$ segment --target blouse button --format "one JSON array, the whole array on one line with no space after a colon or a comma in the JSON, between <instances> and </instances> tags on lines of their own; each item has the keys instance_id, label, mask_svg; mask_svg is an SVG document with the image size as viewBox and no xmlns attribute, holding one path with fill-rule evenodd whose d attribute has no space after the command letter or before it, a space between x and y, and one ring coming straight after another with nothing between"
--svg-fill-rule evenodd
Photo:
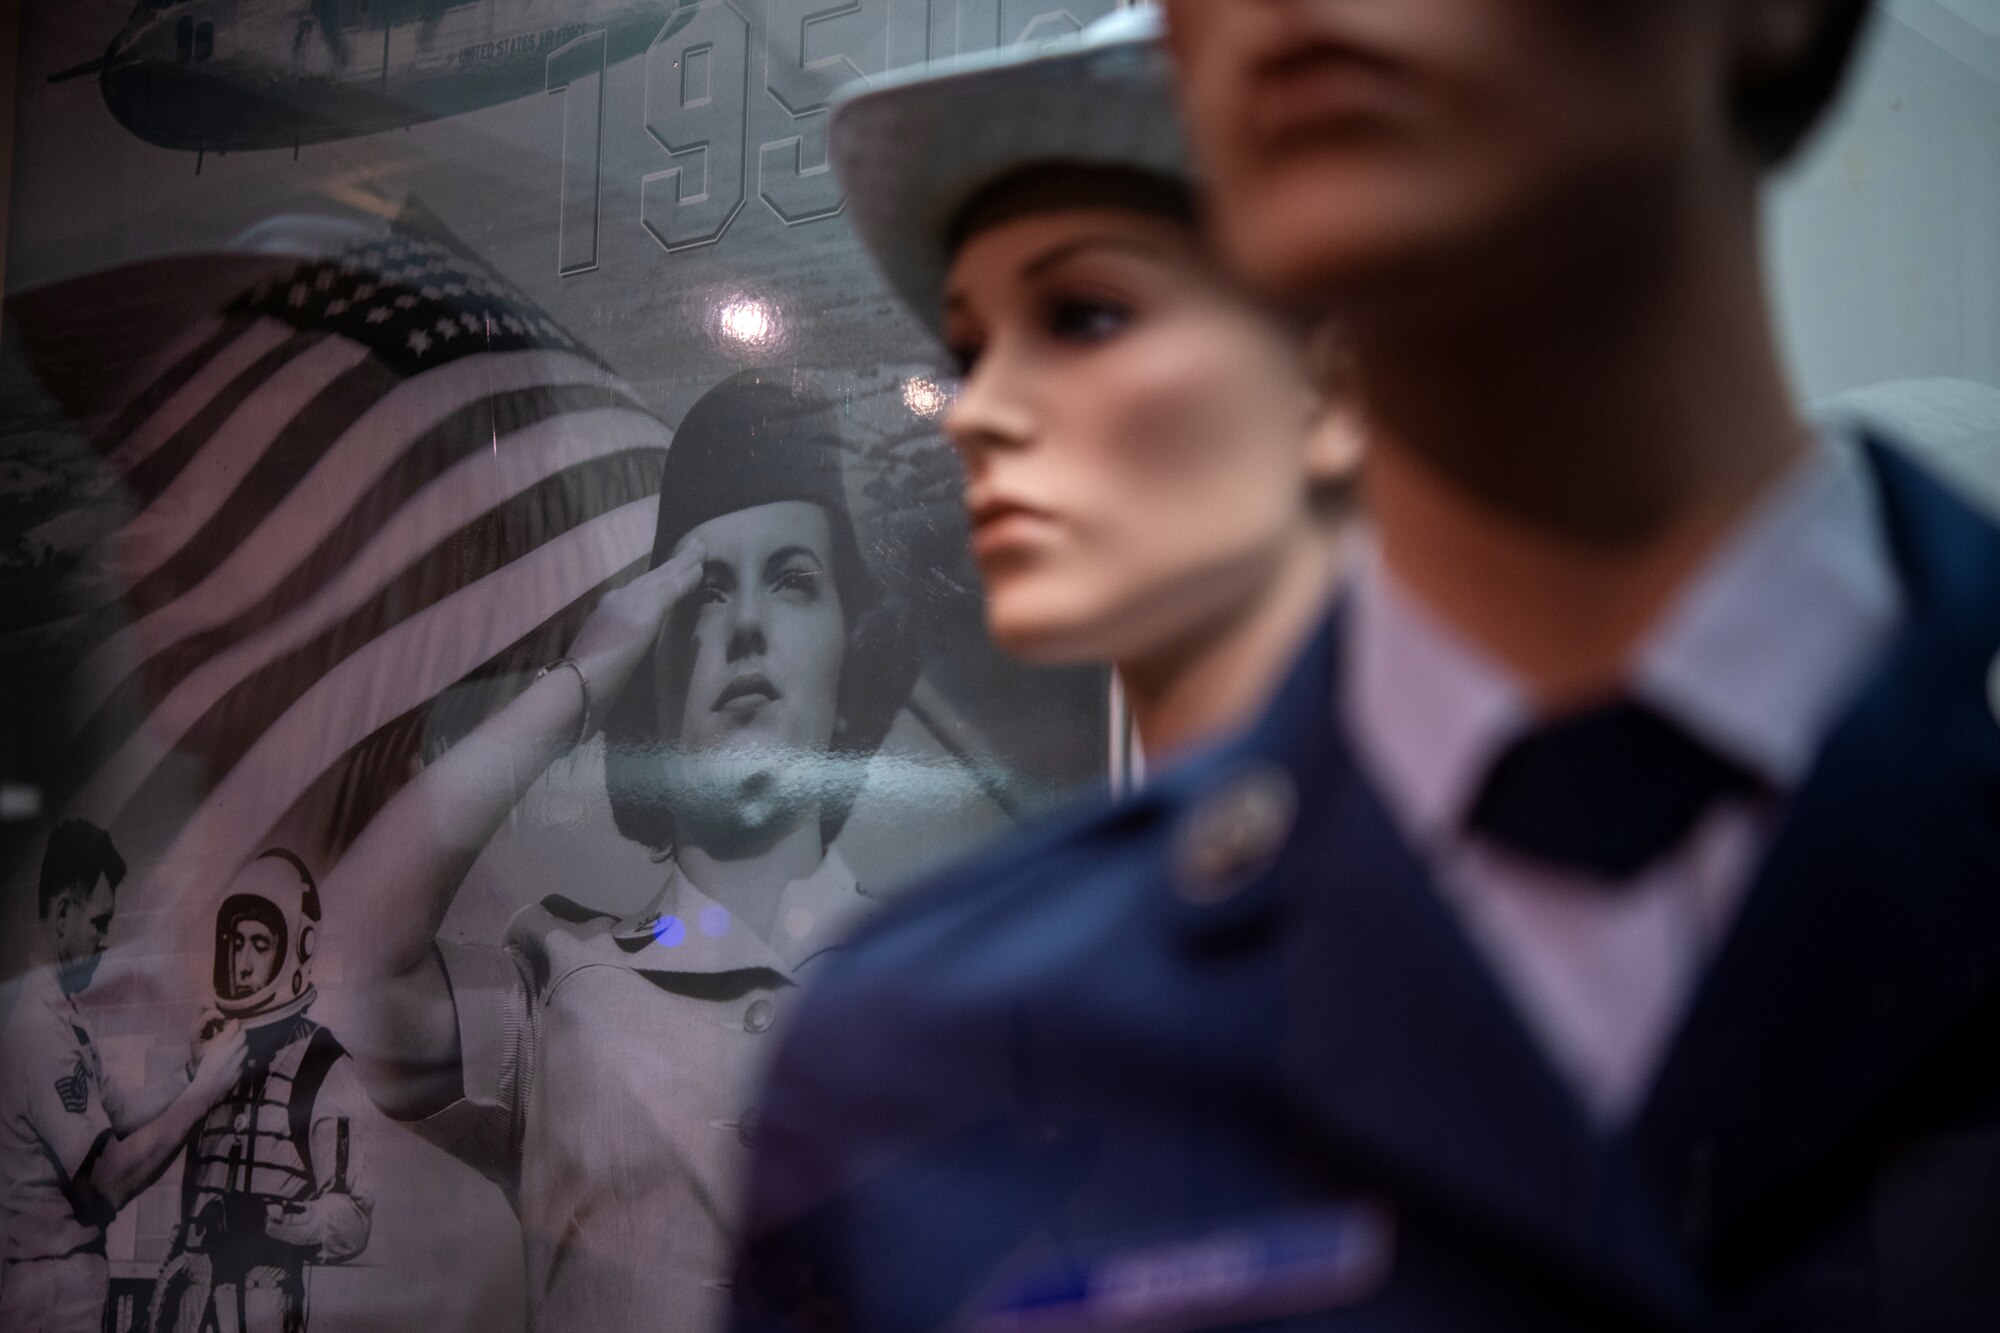
<instances>
[{"instance_id":1,"label":"blouse button","mask_svg":"<svg viewBox=\"0 0 2000 1333\"><path fill-rule=\"evenodd\" d=\"M753 1034L761 1034L771 1027L774 1015L773 1006L768 999L759 999L752 1002L745 1011L744 1024L745 1030Z\"/></svg>"}]
</instances>

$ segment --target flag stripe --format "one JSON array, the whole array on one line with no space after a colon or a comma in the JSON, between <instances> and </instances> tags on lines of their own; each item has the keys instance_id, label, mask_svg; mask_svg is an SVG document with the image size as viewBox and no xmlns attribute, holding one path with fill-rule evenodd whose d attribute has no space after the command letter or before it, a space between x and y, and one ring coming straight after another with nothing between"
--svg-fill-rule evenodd
<instances>
[{"instance_id":1,"label":"flag stripe","mask_svg":"<svg viewBox=\"0 0 2000 1333\"><path fill-rule=\"evenodd\" d=\"M253 393L303 351L325 339L327 335L315 332L290 334L268 350L206 400L177 430L125 473L121 480L142 506L150 504L169 487L188 463L205 448L213 435Z\"/></svg>"},{"instance_id":2,"label":"flag stripe","mask_svg":"<svg viewBox=\"0 0 2000 1333\"><path fill-rule=\"evenodd\" d=\"M128 584L122 598L90 612L66 633L65 640L81 655L110 643L115 654L137 654L137 649L118 637L130 634L134 625L171 606L177 593L202 582L210 573L201 567L206 550L189 551L184 547L147 576ZM394 388L400 382L388 371L365 360L338 378L306 411L287 421L279 431L283 437L307 430L328 430L337 436L360 410ZM226 529L211 521L204 530L223 537L221 544L234 549ZM195 470L213 473L215 469L200 461L192 463ZM338 520L338 512L328 512L325 517Z\"/></svg>"},{"instance_id":3,"label":"flag stripe","mask_svg":"<svg viewBox=\"0 0 2000 1333\"><path fill-rule=\"evenodd\" d=\"M111 463L122 473L128 473L186 426L196 413L265 355L293 336L295 331L278 321L241 316L227 317L189 353L176 361L137 396L100 435Z\"/></svg>"},{"instance_id":4,"label":"flag stripe","mask_svg":"<svg viewBox=\"0 0 2000 1333\"><path fill-rule=\"evenodd\" d=\"M140 887L142 900L178 905L191 887L216 872L228 873L254 852L258 841L322 773L364 737L423 703L535 628L554 611L597 587L649 552L658 498L633 502L544 544L507 567L458 590L425 615L410 619L371 641L312 684L220 780ZM134 811L156 808L151 791L141 793Z\"/></svg>"},{"instance_id":5,"label":"flag stripe","mask_svg":"<svg viewBox=\"0 0 2000 1333\"><path fill-rule=\"evenodd\" d=\"M607 373L593 361L564 352L533 350L491 354L452 363L411 380L402 380L386 369L364 361L328 394L296 413L301 419L286 429L288 456L323 455L332 443L340 443L339 455L315 468L306 485L295 484L275 515L283 524L254 527L247 541L242 532L218 528L215 541L226 559L200 581L209 583L208 596L227 602L218 619L252 601L293 564L290 548L274 551L264 539L272 533L295 534L298 547L322 533L356 523L370 530L390 509L354 514L355 497L388 470L412 437L431 428L478 396L545 383L605 383ZM110 603L78 619L63 636L79 653L126 630L131 619L145 624L156 613L172 617L173 601L162 601L159 589L133 588L126 601ZM139 648L121 645L112 649L113 661L129 663L143 654ZM124 673L93 671L83 676L108 683ZM192 555L177 577L184 580L195 562ZM622 390L624 400L643 406L630 390ZM216 605L198 598L196 608ZM389 496L391 510L401 497Z\"/></svg>"},{"instance_id":6,"label":"flag stripe","mask_svg":"<svg viewBox=\"0 0 2000 1333\"><path fill-rule=\"evenodd\" d=\"M127 524L119 546L118 564L142 606L148 596L169 600L188 586L184 573L163 573L168 565L185 566L178 558L203 530L229 521L229 501L252 494L254 485L282 468L285 452L273 447L295 437L300 420L311 418L322 394L334 386L349 387L371 401L386 391L387 376L378 368L369 373L367 349L344 340L325 339L300 349L240 403L201 448L199 459L184 469ZM299 403L312 404L301 414Z\"/></svg>"},{"instance_id":7,"label":"flag stripe","mask_svg":"<svg viewBox=\"0 0 2000 1333\"><path fill-rule=\"evenodd\" d=\"M465 734L445 734L448 728L465 728L468 721L490 717L532 682L534 671L560 655L573 641L605 590L645 571L644 556L586 592L456 682L357 742L314 780L280 819L287 825L298 815L309 814L315 827L323 830L328 852L336 861L407 779L413 761L447 749ZM456 703L451 720L438 718L438 697L448 692Z\"/></svg>"},{"instance_id":8,"label":"flag stripe","mask_svg":"<svg viewBox=\"0 0 2000 1333\"><path fill-rule=\"evenodd\" d=\"M484 449L497 449L498 440L547 417L571 411L607 407L627 401L618 390L591 386L537 387L489 397L463 408L397 455L389 468L351 508L309 565L315 583L334 572L413 492L462 459ZM219 525L201 544L184 552L189 567L214 567L237 545L230 528ZM150 609L150 599L139 604ZM292 584L293 594L303 590Z\"/></svg>"},{"instance_id":9,"label":"flag stripe","mask_svg":"<svg viewBox=\"0 0 2000 1333\"><path fill-rule=\"evenodd\" d=\"M282 338L278 345L262 352L251 367L232 378L203 402L193 416L156 452L126 472L121 480L143 506L157 500L157 487L166 486L200 454L209 434L230 419L243 402L301 351L322 340L319 334L292 335L282 322L265 320L259 328L243 335L262 337L275 329ZM75 616L59 633L64 649L79 656L118 633L135 614L128 601L133 587L131 572L122 570L118 584L126 591L122 596ZM122 544L115 542L108 548L114 562L123 557Z\"/></svg>"},{"instance_id":10,"label":"flag stripe","mask_svg":"<svg viewBox=\"0 0 2000 1333\"><path fill-rule=\"evenodd\" d=\"M120 451L128 446L129 438L213 358L255 321L240 315L215 315L197 322L174 339L166 349L148 358L143 366L112 390L93 439L106 458L122 462Z\"/></svg>"},{"instance_id":11,"label":"flag stripe","mask_svg":"<svg viewBox=\"0 0 2000 1333\"><path fill-rule=\"evenodd\" d=\"M214 670L219 657L258 636L256 651L268 658L329 621L354 609L437 540L475 520L484 512L573 465L628 449L664 450L671 434L656 418L626 406L552 415L508 437L491 457L476 451L427 484L381 525L349 521L336 530L342 549L312 559L257 603L226 622L153 649L150 657L106 692L91 696L89 720L73 740L81 756L100 755L117 746L151 699L165 699L196 671ZM323 585L312 587L318 564L332 574ZM95 664L105 680L117 679L102 660ZM262 633L282 624L282 637Z\"/></svg>"},{"instance_id":12,"label":"flag stripe","mask_svg":"<svg viewBox=\"0 0 2000 1333\"><path fill-rule=\"evenodd\" d=\"M648 492L657 481L662 449L625 451L566 470L454 532L386 584L364 604L296 646L233 680L194 681L171 710L156 710L92 779L79 798L86 809L117 811L143 793L168 755L178 750L199 755L212 773L226 773L314 682L335 671L374 642L510 565L533 560L543 546ZM427 660L409 660L400 669L405 676L426 676ZM433 688L441 688L455 676L436 677ZM169 771L166 781L183 780Z\"/></svg>"}]
</instances>

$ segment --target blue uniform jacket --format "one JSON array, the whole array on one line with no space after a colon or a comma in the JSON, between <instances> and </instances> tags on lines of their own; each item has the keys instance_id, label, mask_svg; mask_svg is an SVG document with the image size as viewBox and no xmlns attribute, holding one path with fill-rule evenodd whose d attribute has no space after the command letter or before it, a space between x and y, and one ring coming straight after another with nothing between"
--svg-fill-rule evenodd
<instances>
[{"instance_id":1,"label":"blue uniform jacket","mask_svg":"<svg viewBox=\"0 0 2000 1333\"><path fill-rule=\"evenodd\" d=\"M739 1330L1184 1329L1246 1324L1360 1330L1536 1329L2000 1330L2000 533L1899 453L1869 447L1908 611L1882 662L1824 745L1634 1124L1614 1135L1597 1130L1543 1056L1435 893L1344 741L1332 713L1338 616L1319 633L1260 722L1239 739L1180 766L1134 799L1074 812L960 869L865 931L807 998L768 1085L736 1287ZM1280 844L1204 859L1218 802L1276 778L1296 788L1296 814Z\"/></svg>"}]
</instances>

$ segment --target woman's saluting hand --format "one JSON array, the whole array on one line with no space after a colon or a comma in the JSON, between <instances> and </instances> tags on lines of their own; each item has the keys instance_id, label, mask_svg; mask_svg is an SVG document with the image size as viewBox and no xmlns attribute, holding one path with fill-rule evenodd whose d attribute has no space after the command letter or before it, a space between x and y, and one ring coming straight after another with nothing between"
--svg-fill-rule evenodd
<instances>
[{"instance_id":1,"label":"woman's saluting hand","mask_svg":"<svg viewBox=\"0 0 2000 1333\"><path fill-rule=\"evenodd\" d=\"M573 641L564 670L551 670L406 783L368 825L321 887L343 910L328 922L330 951L341 958L348 983L323 1001L377 1104L395 1117L412 1119L431 1114L464 1095L455 1002L433 942L459 882L527 786L603 716L654 643L672 608L700 582L705 550L690 540L667 562L603 596Z\"/></svg>"},{"instance_id":2,"label":"woman's saluting hand","mask_svg":"<svg viewBox=\"0 0 2000 1333\"><path fill-rule=\"evenodd\" d=\"M588 683L590 708L594 719L601 720L659 637L661 628L675 606L700 583L706 550L699 539L689 538L664 563L604 595L583 625L571 647L571 655Z\"/></svg>"}]
</instances>

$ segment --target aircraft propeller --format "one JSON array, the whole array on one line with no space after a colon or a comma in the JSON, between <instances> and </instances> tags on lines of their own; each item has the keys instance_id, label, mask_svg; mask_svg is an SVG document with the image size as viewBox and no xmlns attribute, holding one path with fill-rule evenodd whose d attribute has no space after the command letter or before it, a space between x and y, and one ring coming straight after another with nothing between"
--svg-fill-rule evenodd
<instances>
[{"instance_id":1,"label":"aircraft propeller","mask_svg":"<svg viewBox=\"0 0 2000 1333\"><path fill-rule=\"evenodd\" d=\"M68 81L87 76L100 74L115 62L116 50L115 40L107 48L103 55L48 75L46 81L52 84Z\"/></svg>"}]
</instances>

